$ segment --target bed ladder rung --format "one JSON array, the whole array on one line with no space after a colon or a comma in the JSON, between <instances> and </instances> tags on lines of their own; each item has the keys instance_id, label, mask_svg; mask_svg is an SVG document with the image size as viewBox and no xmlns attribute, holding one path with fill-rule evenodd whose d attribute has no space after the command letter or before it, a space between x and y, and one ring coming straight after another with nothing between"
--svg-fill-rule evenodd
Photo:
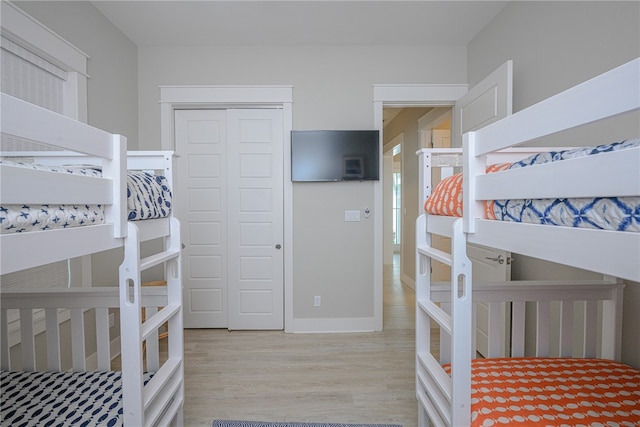
<instances>
[{"instance_id":1,"label":"bed ladder rung","mask_svg":"<svg viewBox=\"0 0 640 427\"><path fill-rule=\"evenodd\" d=\"M435 383L445 399L450 401L452 397L452 386L451 377L446 372L440 363L429 353L420 353L417 355L420 363L427 371L430 377Z\"/></svg>"},{"instance_id":2,"label":"bed ladder rung","mask_svg":"<svg viewBox=\"0 0 640 427\"><path fill-rule=\"evenodd\" d=\"M451 315L447 313L440 307L433 302L429 300L419 300L417 303L420 308L432 319L436 321L439 325L447 334L451 335L452 331L452 322Z\"/></svg>"},{"instance_id":3,"label":"bed ladder rung","mask_svg":"<svg viewBox=\"0 0 640 427\"><path fill-rule=\"evenodd\" d=\"M169 304L160 310L144 322L142 326L142 339L145 340L154 332L158 330L163 324L169 320L178 313L180 312L181 306L178 304Z\"/></svg>"},{"instance_id":4,"label":"bed ladder rung","mask_svg":"<svg viewBox=\"0 0 640 427\"><path fill-rule=\"evenodd\" d=\"M167 425L171 425L171 421L173 421L178 413L181 409L183 405L183 399L174 399L169 407L164 409L161 413L162 418L155 424L161 426ZM172 390L176 390L179 385L179 383L176 383Z\"/></svg>"},{"instance_id":5,"label":"bed ladder rung","mask_svg":"<svg viewBox=\"0 0 640 427\"><path fill-rule=\"evenodd\" d=\"M175 376L182 367L182 360L178 358L169 358L154 375L144 388L143 393L143 402L145 411L149 408L157 397L159 396L161 392L166 391L166 387L170 382L171 378ZM179 386L180 378L175 378L175 381Z\"/></svg>"},{"instance_id":6,"label":"bed ladder rung","mask_svg":"<svg viewBox=\"0 0 640 427\"><path fill-rule=\"evenodd\" d=\"M421 401L424 407L428 407L428 412L433 415L439 418L441 422L435 425L451 425L451 418L450 409L452 398L452 380L442 367L430 353L421 353L417 355L420 364L424 369L418 369L417 378L420 384L418 388L418 397L424 397ZM421 396L420 387L425 391L425 396Z\"/></svg>"},{"instance_id":7,"label":"bed ladder rung","mask_svg":"<svg viewBox=\"0 0 640 427\"><path fill-rule=\"evenodd\" d=\"M140 261L140 270L142 271L170 260L176 258L180 255L180 250L175 250L173 251L165 251L145 258Z\"/></svg>"},{"instance_id":8,"label":"bed ladder rung","mask_svg":"<svg viewBox=\"0 0 640 427\"><path fill-rule=\"evenodd\" d=\"M429 246L420 246L416 249L420 254L441 262L449 266L453 265L452 264L452 256L448 253L434 248Z\"/></svg>"}]
</instances>

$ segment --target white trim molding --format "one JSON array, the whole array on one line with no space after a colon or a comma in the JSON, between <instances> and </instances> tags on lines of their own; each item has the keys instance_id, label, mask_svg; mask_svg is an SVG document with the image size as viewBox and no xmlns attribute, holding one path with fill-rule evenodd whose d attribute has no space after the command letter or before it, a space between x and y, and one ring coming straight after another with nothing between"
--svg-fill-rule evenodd
<instances>
[{"instance_id":1,"label":"white trim molding","mask_svg":"<svg viewBox=\"0 0 640 427\"><path fill-rule=\"evenodd\" d=\"M453 105L457 99L466 94L468 88L468 84L422 84L418 85L400 84L392 84L388 85L378 84L374 84L374 103L379 102L384 103L386 107L397 106L438 106Z\"/></svg>"},{"instance_id":2,"label":"white trim molding","mask_svg":"<svg viewBox=\"0 0 640 427\"><path fill-rule=\"evenodd\" d=\"M0 13L2 17L2 36L59 67L67 72L67 79L64 87L63 114L83 122L87 123L87 61L89 56L9 1L3 0L0 5L1 9Z\"/></svg>"},{"instance_id":3,"label":"white trim molding","mask_svg":"<svg viewBox=\"0 0 640 427\"><path fill-rule=\"evenodd\" d=\"M453 106L457 100L467 93L468 84L373 84L374 129L380 130L380 148L382 152L383 138L383 107L391 107L444 106ZM374 316L373 320L375 324L374 330L383 330L383 276L384 254L383 242L384 228L383 219L376 215L374 227ZM374 212L382 212L383 206L383 185L379 180L374 187ZM383 153L380 152L380 170L382 170ZM404 281L409 283L410 279L405 277Z\"/></svg>"}]
</instances>

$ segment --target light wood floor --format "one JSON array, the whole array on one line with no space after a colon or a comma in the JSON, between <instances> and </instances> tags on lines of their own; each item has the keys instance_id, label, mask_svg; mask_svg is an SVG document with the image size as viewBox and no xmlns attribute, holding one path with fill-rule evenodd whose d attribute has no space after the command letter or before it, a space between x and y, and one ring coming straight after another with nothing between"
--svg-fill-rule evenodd
<instances>
[{"instance_id":1,"label":"light wood floor","mask_svg":"<svg viewBox=\"0 0 640 427\"><path fill-rule=\"evenodd\" d=\"M228 331L211 329L197 329L185 330L185 393L184 422L186 426L210 426L213 419L232 419L270 421L295 421L349 423L392 423L410 427L417 426L417 404L415 396L414 291L399 282L397 266L384 271L384 331L375 333L331 334L285 334L281 332Z\"/></svg>"}]
</instances>

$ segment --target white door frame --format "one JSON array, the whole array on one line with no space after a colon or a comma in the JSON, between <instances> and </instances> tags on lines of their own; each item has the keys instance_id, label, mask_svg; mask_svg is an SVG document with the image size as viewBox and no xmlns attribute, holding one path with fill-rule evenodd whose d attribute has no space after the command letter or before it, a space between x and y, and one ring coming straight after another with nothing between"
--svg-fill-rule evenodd
<instances>
[{"instance_id":1,"label":"white door frame","mask_svg":"<svg viewBox=\"0 0 640 427\"><path fill-rule=\"evenodd\" d=\"M436 106L453 106L457 100L467 93L468 84L456 84L388 85L381 84L373 86L374 129L380 130L380 170L382 170L383 155L382 151L383 139L383 107L413 107ZM375 330L382 330L383 324L383 280L382 276L384 259L383 254L383 245L384 223L380 216L374 216L374 314ZM374 187L374 212L382 212L383 207L383 187L381 182L377 181Z\"/></svg>"},{"instance_id":2,"label":"white door frame","mask_svg":"<svg viewBox=\"0 0 640 427\"><path fill-rule=\"evenodd\" d=\"M284 183L283 187L284 205L284 315L285 332L296 332L289 330L293 322L293 279L292 251L287 249L292 248L293 214L290 154L290 136L292 128L293 85L268 85L264 86L244 85L183 85L173 86L160 86L161 128L161 144L162 150L175 150L174 131L174 110L179 109L214 108L283 108L283 123L284 145L283 153L284 161Z\"/></svg>"}]
</instances>

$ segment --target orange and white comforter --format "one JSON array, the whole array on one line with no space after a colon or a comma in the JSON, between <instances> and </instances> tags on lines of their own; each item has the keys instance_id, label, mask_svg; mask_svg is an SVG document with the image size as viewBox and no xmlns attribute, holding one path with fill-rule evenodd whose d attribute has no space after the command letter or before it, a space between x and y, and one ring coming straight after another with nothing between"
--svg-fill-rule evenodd
<instances>
[{"instance_id":1,"label":"orange and white comforter","mask_svg":"<svg viewBox=\"0 0 640 427\"><path fill-rule=\"evenodd\" d=\"M496 358L492 359L473 359L472 364L472 394L471 398L472 426L520 426L524 427L549 426L623 426L627 427L640 426L640 371L622 363L601 359L555 358Z\"/></svg>"}]
</instances>

